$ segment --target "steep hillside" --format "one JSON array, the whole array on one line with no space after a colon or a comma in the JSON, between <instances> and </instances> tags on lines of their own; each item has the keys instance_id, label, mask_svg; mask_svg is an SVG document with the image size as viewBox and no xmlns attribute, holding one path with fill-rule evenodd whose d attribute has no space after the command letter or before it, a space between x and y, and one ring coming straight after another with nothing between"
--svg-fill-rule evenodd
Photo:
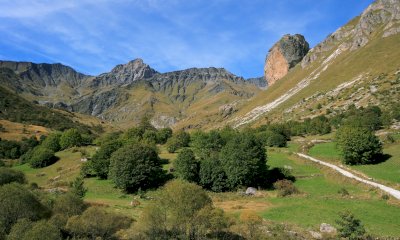
<instances>
[{"instance_id":1,"label":"steep hillside","mask_svg":"<svg viewBox=\"0 0 400 240\"><path fill-rule=\"evenodd\" d=\"M1 81L6 87L27 99L52 108L56 108L91 115L107 121L113 122L116 126L129 127L138 122L145 113L153 116L152 123L158 127L171 126L181 121L178 127L183 128L199 128L210 122L221 121L237 110L235 106L239 102L250 98L261 91L259 87L264 84L259 80L247 81L221 68L193 68L175 72L159 73L146 64L140 59L136 59L125 64L118 65L109 72L93 77L80 74L69 67L58 64L40 64L4 61L0 62L0 70L3 76Z\"/></svg>"},{"instance_id":2,"label":"steep hillside","mask_svg":"<svg viewBox=\"0 0 400 240\"><path fill-rule=\"evenodd\" d=\"M332 34L310 51L298 65L283 78L264 92L245 104L230 121L233 126L238 127L248 124L260 124L270 121L277 121L283 119L298 119L315 116L326 112L334 114L352 104L359 106L374 105L379 104L383 107L399 99L400 49L400 2L396 0L378 0L366 9L361 16L355 18Z\"/></svg>"}]
</instances>

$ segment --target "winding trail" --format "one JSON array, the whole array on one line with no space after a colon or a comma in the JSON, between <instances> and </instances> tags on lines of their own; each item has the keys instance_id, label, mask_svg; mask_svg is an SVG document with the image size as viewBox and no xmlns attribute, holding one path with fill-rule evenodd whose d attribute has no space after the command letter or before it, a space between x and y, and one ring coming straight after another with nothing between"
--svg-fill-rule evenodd
<instances>
[{"instance_id":1,"label":"winding trail","mask_svg":"<svg viewBox=\"0 0 400 240\"><path fill-rule=\"evenodd\" d=\"M317 163L328 167L333 169L345 176L374 187L376 187L389 194L395 198L399 200L400 200L400 191L384 185L371 181L361 178L348 171L345 170L333 164L322 161L314 158L308 155L300 153L295 153L299 156Z\"/></svg>"}]
</instances>

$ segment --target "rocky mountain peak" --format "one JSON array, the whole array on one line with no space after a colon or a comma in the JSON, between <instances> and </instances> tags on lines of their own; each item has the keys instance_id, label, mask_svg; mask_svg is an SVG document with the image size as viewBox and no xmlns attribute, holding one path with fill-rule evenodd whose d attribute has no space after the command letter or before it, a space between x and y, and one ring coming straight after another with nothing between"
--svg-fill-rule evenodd
<instances>
[{"instance_id":1,"label":"rocky mountain peak","mask_svg":"<svg viewBox=\"0 0 400 240\"><path fill-rule=\"evenodd\" d=\"M140 79L144 79L152 77L152 76L158 72L153 69L149 66L150 65L144 63L142 59L138 58L131 61L126 64L120 64L113 68L110 74L113 74L118 82L123 83L127 83L135 81Z\"/></svg>"},{"instance_id":2,"label":"rocky mountain peak","mask_svg":"<svg viewBox=\"0 0 400 240\"><path fill-rule=\"evenodd\" d=\"M125 64L119 64L114 67L111 72L102 74L95 78L90 86L95 87L109 85L114 85L129 84L138 80L144 79L148 79L152 77L158 73L158 72L145 63L142 59L138 58L131 61Z\"/></svg>"},{"instance_id":3,"label":"rocky mountain peak","mask_svg":"<svg viewBox=\"0 0 400 240\"><path fill-rule=\"evenodd\" d=\"M304 56L308 53L309 49L309 44L302 35L298 34L293 35L287 34L282 37L270 50L266 58L264 69L264 75L266 80L270 86L283 77L287 74L289 70L302 60Z\"/></svg>"}]
</instances>

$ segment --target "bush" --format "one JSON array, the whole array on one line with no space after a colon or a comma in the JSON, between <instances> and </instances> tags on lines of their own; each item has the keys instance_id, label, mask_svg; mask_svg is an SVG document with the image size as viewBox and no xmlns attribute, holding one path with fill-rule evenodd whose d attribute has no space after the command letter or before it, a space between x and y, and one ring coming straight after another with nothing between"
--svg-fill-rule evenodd
<instances>
[{"instance_id":1,"label":"bush","mask_svg":"<svg viewBox=\"0 0 400 240\"><path fill-rule=\"evenodd\" d=\"M364 236L366 232L360 220L356 218L353 214L348 211L339 214L340 218L335 222L339 225L338 229L339 237L351 240L356 240L363 239L362 237Z\"/></svg>"},{"instance_id":2,"label":"bush","mask_svg":"<svg viewBox=\"0 0 400 240\"><path fill-rule=\"evenodd\" d=\"M156 200L145 207L136 226L135 233L143 233L146 239L206 239L206 234L218 232L227 227L227 221L222 210L216 209L212 207L212 202L210 198L202 188L194 184L179 180L169 181L160 192L159 196Z\"/></svg>"},{"instance_id":3,"label":"bush","mask_svg":"<svg viewBox=\"0 0 400 240\"><path fill-rule=\"evenodd\" d=\"M83 177L77 177L74 181L70 183L70 192L75 195L79 197L79 198L83 198L85 195L87 191L87 188L84 187L84 184Z\"/></svg>"},{"instance_id":4,"label":"bush","mask_svg":"<svg viewBox=\"0 0 400 240\"><path fill-rule=\"evenodd\" d=\"M67 131L63 132L60 138L60 143L61 149L65 149L73 147L82 146L84 142L84 141L81 135L78 131L77 129L68 129Z\"/></svg>"},{"instance_id":5,"label":"bush","mask_svg":"<svg viewBox=\"0 0 400 240\"><path fill-rule=\"evenodd\" d=\"M165 178L165 173L162 168L160 159L155 148L145 144L138 143L133 145L127 145L121 148L112 154L110 162L110 171L109 176L117 187L129 192L134 192L140 189L144 190L150 188L158 186Z\"/></svg>"},{"instance_id":6,"label":"bush","mask_svg":"<svg viewBox=\"0 0 400 240\"><path fill-rule=\"evenodd\" d=\"M48 166L54 163L57 159L55 156L53 151L49 149L42 147L38 147L36 148L35 148L29 161L31 167L36 168L40 168Z\"/></svg>"},{"instance_id":7,"label":"bush","mask_svg":"<svg viewBox=\"0 0 400 240\"><path fill-rule=\"evenodd\" d=\"M129 227L131 223L130 219L121 215L118 215L114 213L108 212L98 207L89 207L82 215L76 216L72 216L68 221L66 227L67 231L71 233L74 238L93 239L116 239L115 233L118 231Z\"/></svg>"},{"instance_id":8,"label":"bush","mask_svg":"<svg viewBox=\"0 0 400 240\"><path fill-rule=\"evenodd\" d=\"M298 189L294 186L293 182L289 180L284 179L282 180L278 180L278 181L274 183L274 188L278 190L278 196L283 197L299 193Z\"/></svg>"},{"instance_id":9,"label":"bush","mask_svg":"<svg viewBox=\"0 0 400 240\"><path fill-rule=\"evenodd\" d=\"M42 239L51 240L61 240L61 233L59 229L55 226L43 220L36 222L32 222L27 219L20 219L12 228L10 234L7 239L10 240L44 240Z\"/></svg>"},{"instance_id":10,"label":"bush","mask_svg":"<svg viewBox=\"0 0 400 240\"><path fill-rule=\"evenodd\" d=\"M199 165L195 158L195 156L192 150L188 149L183 149L178 155L174 163L174 169L177 176L182 179L191 182L195 182L195 183L199 181Z\"/></svg>"},{"instance_id":11,"label":"bush","mask_svg":"<svg viewBox=\"0 0 400 240\"><path fill-rule=\"evenodd\" d=\"M40 201L34 194L21 185L16 183L10 183L12 184L7 184L0 187L0 226L3 226L6 232L10 230L12 225L17 222L18 219L25 218L29 219L33 221L49 216L49 211Z\"/></svg>"},{"instance_id":12,"label":"bush","mask_svg":"<svg viewBox=\"0 0 400 240\"><path fill-rule=\"evenodd\" d=\"M376 162L381 157L382 153L382 145L379 140L379 138L374 135L373 131L368 128L360 127L347 126L343 126L338 129L336 136L337 144L342 154L344 163L352 165L361 164L367 164Z\"/></svg>"},{"instance_id":13,"label":"bush","mask_svg":"<svg viewBox=\"0 0 400 240\"><path fill-rule=\"evenodd\" d=\"M23 172L8 168L4 167L0 167L0 186L6 184L13 182L21 183L22 184L26 183L26 181L25 176Z\"/></svg>"}]
</instances>

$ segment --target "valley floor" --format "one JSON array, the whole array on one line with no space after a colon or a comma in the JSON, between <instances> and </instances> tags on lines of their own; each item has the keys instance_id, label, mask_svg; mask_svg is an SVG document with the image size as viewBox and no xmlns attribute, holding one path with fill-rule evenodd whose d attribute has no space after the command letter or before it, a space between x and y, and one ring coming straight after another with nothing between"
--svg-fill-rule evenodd
<instances>
[{"instance_id":1,"label":"valley floor","mask_svg":"<svg viewBox=\"0 0 400 240\"><path fill-rule=\"evenodd\" d=\"M318 230L321 223L328 223L334 226L339 212L349 210L354 213L356 217L360 219L369 233L385 236L400 236L400 202L392 197L386 198L384 193L374 188L347 178L332 170L301 158L294 154L299 148L299 144L292 141L287 148L267 148L268 159L267 163L270 168L279 167L289 169L292 175L296 178L295 185L301 193L286 197L278 197L275 190L261 190L254 196L244 196L236 192L220 193L210 193L215 206L223 208L229 214L236 218L243 211L254 211L268 221L295 225L308 230ZM86 147L82 148L75 148L56 153L60 160L49 167L38 169L32 169L27 164L14 167L26 173L29 183L35 182L41 187L50 191L57 189L62 191L68 187L68 183L78 176L82 162L82 153L89 155L94 153L96 147ZM109 211L115 211L134 218L139 216L144 206L149 203L154 192L150 191L146 193L146 198L135 195L126 194L115 188L109 180L99 180L95 178L89 178L84 180L88 191L85 197L85 201L97 205L108 206ZM163 169L169 169L177 155L166 152L165 147L160 146L160 155L167 163ZM318 148L333 146L329 143L317 145L309 151L312 156L318 155ZM398 148L398 143L397 148L385 147L385 152L391 152L396 163L399 159L395 153ZM381 166L377 165L376 168L391 168L385 165L397 164L390 162L394 159L390 159ZM399 183L394 175L385 179L393 184ZM336 151L325 150L321 152L334 155ZM344 188L349 194L347 195L340 193ZM135 206L131 206L132 200L136 202ZM379 175L370 175L378 179ZM332 157L330 161L337 161Z\"/></svg>"}]
</instances>

